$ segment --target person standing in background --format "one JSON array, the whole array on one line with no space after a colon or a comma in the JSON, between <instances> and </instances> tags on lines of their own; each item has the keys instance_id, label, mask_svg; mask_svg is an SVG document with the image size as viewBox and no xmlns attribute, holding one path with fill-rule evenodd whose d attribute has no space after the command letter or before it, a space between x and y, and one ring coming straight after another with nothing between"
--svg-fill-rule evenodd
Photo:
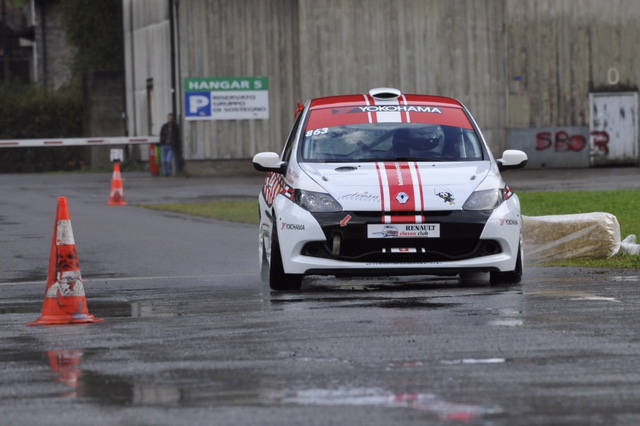
<instances>
[{"instance_id":1,"label":"person standing in background","mask_svg":"<svg viewBox=\"0 0 640 426\"><path fill-rule=\"evenodd\" d=\"M161 127L160 134L160 143L162 155L162 172L164 176L169 176L173 175L173 163L175 158L175 154L180 147L180 137L179 126L175 122L173 113L169 113L167 117L167 122Z\"/></svg>"}]
</instances>

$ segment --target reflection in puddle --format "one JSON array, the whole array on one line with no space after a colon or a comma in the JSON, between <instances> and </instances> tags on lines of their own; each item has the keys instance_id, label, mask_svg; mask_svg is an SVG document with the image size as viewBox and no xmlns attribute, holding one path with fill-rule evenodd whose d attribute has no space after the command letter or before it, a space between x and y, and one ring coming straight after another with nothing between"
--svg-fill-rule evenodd
<instances>
[{"instance_id":1,"label":"reflection in puddle","mask_svg":"<svg viewBox=\"0 0 640 426\"><path fill-rule=\"evenodd\" d=\"M277 305L281 306L297 304L305 304L305 306L299 306L299 308L310 309L320 309L344 307L380 308L405 310L412 309L436 309L453 307L459 305L456 303L438 303L430 302L428 298L409 297L411 298L395 297L369 297L362 298L352 297L347 298L341 297L321 297L289 298L285 297L273 298L269 301L273 306Z\"/></svg>"},{"instance_id":2,"label":"reflection in puddle","mask_svg":"<svg viewBox=\"0 0 640 426\"><path fill-rule=\"evenodd\" d=\"M48 351L47 354L52 372L54 372L57 376L57 381L72 389L71 391L62 395L62 397L69 398L74 398L78 396L78 389L80 385L81 373L79 366L82 361L83 353L81 350L62 350L60 351Z\"/></svg>"},{"instance_id":3,"label":"reflection in puddle","mask_svg":"<svg viewBox=\"0 0 640 426\"><path fill-rule=\"evenodd\" d=\"M174 405L182 399L182 392L178 387L169 385L136 385L114 376L108 376L88 371L83 372L80 368L84 352L80 350L61 350L59 351L48 351L47 354L52 372L56 375L55 380L71 389L58 396L65 398L93 398L105 404L126 406L155 405L169 406Z\"/></svg>"},{"instance_id":4,"label":"reflection in puddle","mask_svg":"<svg viewBox=\"0 0 640 426\"><path fill-rule=\"evenodd\" d=\"M469 358L463 358L465 359L449 360L442 360L441 363L450 365L457 364L497 364L506 362L506 358L485 358L481 359Z\"/></svg>"},{"instance_id":5,"label":"reflection in puddle","mask_svg":"<svg viewBox=\"0 0 640 426\"><path fill-rule=\"evenodd\" d=\"M122 317L131 318L147 318L151 317L156 318L160 318L177 317L182 315L175 306L164 306L160 303L156 303L149 301L139 302L104 301L97 299L93 299L90 303L91 310L97 317L116 318ZM27 304L5 305L0 308L0 315L19 314L30 313L39 314L42 308L42 303L36 304Z\"/></svg>"},{"instance_id":6,"label":"reflection in puddle","mask_svg":"<svg viewBox=\"0 0 640 426\"><path fill-rule=\"evenodd\" d=\"M282 404L351 406L370 406L389 408L405 408L435 414L442 420L462 422L473 422L483 415L503 413L499 406L488 407L446 401L431 393L397 393L378 388L359 388L313 389L291 392L268 389L259 389L254 386L249 389L229 389L219 386L226 381L218 379L214 385L202 387L182 386L152 383L134 383L121 377L80 370L83 354L82 350L47 351L51 369L55 374L55 380L67 386L70 390L58 396L65 398L90 398L101 404L125 406L160 406L164 407L238 405L253 404L271 406ZM498 363L498 359L474 360L478 363ZM421 363L414 365L404 364L405 368L420 367ZM460 363L472 363L472 360L461 360Z\"/></svg>"},{"instance_id":7,"label":"reflection in puddle","mask_svg":"<svg viewBox=\"0 0 640 426\"><path fill-rule=\"evenodd\" d=\"M564 298L575 301L602 301L619 302L621 301L613 297L599 296L590 292L577 291L567 290L563 290L559 289L557 290L546 290L531 292L530 295Z\"/></svg>"},{"instance_id":8,"label":"reflection in puddle","mask_svg":"<svg viewBox=\"0 0 640 426\"><path fill-rule=\"evenodd\" d=\"M488 321L488 325L495 326L512 327L516 327L521 326L525 323L522 318L522 312L518 310L514 309L507 308L498 310L498 314L499 318L490 320Z\"/></svg>"},{"instance_id":9,"label":"reflection in puddle","mask_svg":"<svg viewBox=\"0 0 640 426\"><path fill-rule=\"evenodd\" d=\"M636 282L640 281L640 276L613 276L615 277L611 277L611 281L618 282Z\"/></svg>"},{"instance_id":10,"label":"reflection in puddle","mask_svg":"<svg viewBox=\"0 0 640 426\"><path fill-rule=\"evenodd\" d=\"M307 405L327 405L370 406L394 408L406 408L429 412L435 414L442 420L465 422L475 421L480 416L488 414L497 414L502 412L501 407L486 407L474 405L448 402L431 393L399 394L378 388L355 388L345 389L313 389L298 391L295 394L281 398L283 403Z\"/></svg>"},{"instance_id":11,"label":"reflection in puddle","mask_svg":"<svg viewBox=\"0 0 640 426\"><path fill-rule=\"evenodd\" d=\"M41 310L42 304L17 305L3 305L0 309L0 315L11 314L35 313L37 313Z\"/></svg>"},{"instance_id":12,"label":"reflection in puddle","mask_svg":"<svg viewBox=\"0 0 640 426\"><path fill-rule=\"evenodd\" d=\"M181 316L170 306L163 306L159 303L135 301L137 302L92 301L91 306L92 312L103 317L108 317L113 318L118 317L147 318L151 317L156 318L164 318Z\"/></svg>"},{"instance_id":13,"label":"reflection in puddle","mask_svg":"<svg viewBox=\"0 0 640 426\"><path fill-rule=\"evenodd\" d=\"M492 320L488 322L489 325L502 326L511 327L522 326L524 322L520 319L498 319L496 320Z\"/></svg>"},{"instance_id":14,"label":"reflection in puddle","mask_svg":"<svg viewBox=\"0 0 640 426\"><path fill-rule=\"evenodd\" d=\"M303 286L309 291L319 292L326 291L334 293L348 291L392 291L390 292L420 290L447 289L463 287L488 287L487 280L459 279L457 275L447 276L427 276L419 275L417 276L388 276L362 277L358 276L352 277L320 276L307 276L303 282Z\"/></svg>"}]
</instances>

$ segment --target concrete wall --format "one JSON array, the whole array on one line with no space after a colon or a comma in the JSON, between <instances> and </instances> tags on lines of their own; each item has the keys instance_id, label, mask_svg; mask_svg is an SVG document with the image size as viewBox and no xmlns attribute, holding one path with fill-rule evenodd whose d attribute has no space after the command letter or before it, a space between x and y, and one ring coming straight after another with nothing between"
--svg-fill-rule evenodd
<instances>
[{"instance_id":1,"label":"concrete wall","mask_svg":"<svg viewBox=\"0 0 640 426\"><path fill-rule=\"evenodd\" d=\"M534 128L510 129L508 137L508 143L511 148L525 151L529 158L526 168L586 168L590 167L589 127L551 127L549 128Z\"/></svg>"},{"instance_id":2,"label":"concrete wall","mask_svg":"<svg viewBox=\"0 0 640 426\"><path fill-rule=\"evenodd\" d=\"M640 77L640 33L636 28L640 18L640 1L632 0L392 0L180 0L177 11L178 99L183 102L181 79L201 77L269 77L270 116L269 120L195 121L183 122L184 156L188 163L205 162L234 159L250 159L257 151L280 151L291 125L296 104L313 97L347 93L363 93L375 86L394 86L406 92L428 93L456 97L472 111L496 156L511 145L510 130L589 126L588 95L590 91L636 91ZM161 122L149 130L140 122L148 110L145 82L152 77L156 91L157 118L166 115L167 87L156 82L165 82L170 60L166 55L169 34L167 1L124 0L125 38L128 47L127 80L130 127L137 132L156 131ZM536 149L528 155L543 154ZM540 164L549 160L541 156Z\"/></svg>"},{"instance_id":3,"label":"concrete wall","mask_svg":"<svg viewBox=\"0 0 640 426\"><path fill-rule=\"evenodd\" d=\"M72 60L76 49L66 41L66 35L62 25L62 13L58 2L52 1L35 2L35 25L36 55L38 83L54 90L70 82Z\"/></svg>"},{"instance_id":4,"label":"concrete wall","mask_svg":"<svg viewBox=\"0 0 640 426\"><path fill-rule=\"evenodd\" d=\"M257 77L264 76L269 78L270 112L268 120L198 121L183 122L184 134L184 157L188 160L229 159L251 158L256 152L267 150L280 151L294 118L297 102L301 100L301 88L305 82L301 77L303 66L300 62L300 38L298 8L298 0L259 1L251 0L216 0L202 1L193 0L180 3L180 73L182 78L209 77ZM308 71L315 73L313 68Z\"/></svg>"},{"instance_id":5,"label":"concrete wall","mask_svg":"<svg viewBox=\"0 0 640 426\"><path fill-rule=\"evenodd\" d=\"M122 115L123 107L124 77L121 72L99 72L83 76L83 101L84 107L83 128L89 132L83 136L92 137L124 136L124 123ZM90 164L94 167L104 167L110 165L110 149L124 149L127 153L128 146L108 146L106 147L91 147L89 152Z\"/></svg>"}]
</instances>

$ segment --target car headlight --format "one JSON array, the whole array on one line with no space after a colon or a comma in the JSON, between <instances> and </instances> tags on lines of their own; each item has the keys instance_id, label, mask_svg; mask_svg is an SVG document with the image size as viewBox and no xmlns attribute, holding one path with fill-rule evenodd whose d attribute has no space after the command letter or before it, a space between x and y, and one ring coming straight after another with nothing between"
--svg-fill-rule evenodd
<instances>
[{"instance_id":1,"label":"car headlight","mask_svg":"<svg viewBox=\"0 0 640 426\"><path fill-rule=\"evenodd\" d=\"M504 193L502 189L496 188L497 189L474 191L463 206L463 210L479 211L484 210L492 210L501 204L504 200Z\"/></svg>"},{"instance_id":2,"label":"car headlight","mask_svg":"<svg viewBox=\"0 0 640 426\"><path fill-rule=\"evenodd\" d=\"M297 188L294 192L294 202L309 212L337 212L342 211L342 206L330 195L326 193L322 193L302 190Z\"/></svg>"}]
</instances>

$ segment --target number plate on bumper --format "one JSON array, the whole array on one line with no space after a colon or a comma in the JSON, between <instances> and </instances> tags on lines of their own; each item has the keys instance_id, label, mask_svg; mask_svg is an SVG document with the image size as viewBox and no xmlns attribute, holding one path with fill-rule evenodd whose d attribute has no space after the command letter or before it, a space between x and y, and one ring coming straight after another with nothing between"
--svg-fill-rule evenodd
<instances>
[{"instance_id":1,"label":"number plate on bumper","mask_svg":"<svg viewBox=\"0 0 640 426\"><path fill-rule=\"evenodd\" d=\"M386 224L369 224L367 227L367 238L440 238L440 224Z\"/></svg>"}]
</instances>

